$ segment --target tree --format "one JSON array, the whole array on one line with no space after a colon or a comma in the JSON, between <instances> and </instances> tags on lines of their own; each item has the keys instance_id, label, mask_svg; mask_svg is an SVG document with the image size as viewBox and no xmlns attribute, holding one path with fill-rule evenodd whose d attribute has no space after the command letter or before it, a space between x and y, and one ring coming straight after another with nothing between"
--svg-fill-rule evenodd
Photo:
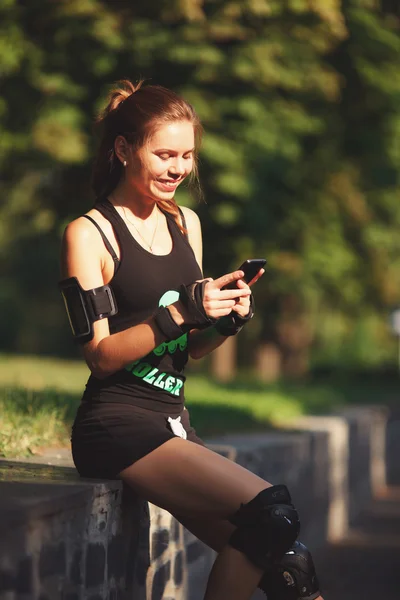
<instances>
[{"instance_id":1,"label":"tree","mask_svg":"<svg viewBox=\"0 0 400 600\"><path fill-rule=\"evenodd\" d=\"M252 356L251 347L262 341L265 356L273 354L285 373L299 374L307 369L310 348L317 347L319 355L334 360L342 353L342 343L356 334L360 316L380 337L381 353L375 353L373 360L384 361L390 346L383 333L385 309L398 301L398 167L399 91L396 76L399 60L399 20L389 2L322 0L150 0L146 3L128 3L117 0L6 1L0 7L0 89L0 167L4 175L0 184L0 257L2 277L0 309L11 317L0 324L4 349L72 353L72 345L66 345L67 325L56 287L59 240L65 223L88 209L94 200L89 187L91 158L94 148L92 120L111 82L123 77L147 79L179 90L194 104L204 122L206 134L201 155L201 172L206 203L198 203L183 189L178 200L190 204L200 213L204 229L206 274L216 276L238 266L243 258L264 254L269 260L269 272L257 286L258 319L246 328L238 355ZM354 344L348 354L358 354Z\"/></svg>"}]
</instances>

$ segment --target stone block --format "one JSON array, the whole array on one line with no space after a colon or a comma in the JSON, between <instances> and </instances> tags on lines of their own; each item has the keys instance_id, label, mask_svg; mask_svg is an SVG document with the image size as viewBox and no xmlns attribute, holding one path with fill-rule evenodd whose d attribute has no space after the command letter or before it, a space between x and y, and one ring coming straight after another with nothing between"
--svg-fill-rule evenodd
<instances>
[{"instance_id":1,"label":"stone block","mask_svg":"<svg viewBox=\"0 0 400 600\"><path fill-rule=\"evenodd\" d=\"M15 589L17 593L22 594L31 594L33 591L33 560L31 556L26 556L19 561L15 581Z\"/></svg>"},{"instance_id":2,"label":"stone block","mask_svg":"<svg viewBox=\"0 0 400 600\"><path fill-rule=\"evenodd\" d=\"M170 578L171 574L171 565L169 561L158 568L154 575L151 588L151 600L162 600L165 587Z\"/></svg>"},{"instance_id":3,"label":"stone block","mask_svg":"<svg viewBox=\"0 0 400 600\"><path fill-rule=\"evenodd\" d=\"M86 560L85 587L88 588L96 587L104 583L105 577L106 554L104 546L100 543L94 544L89 543L87 547Z\"/></svg>"},{"instance_id":4,"label":"stone block","mask_svg":"<svg viewBox=\"0 0 400 600\"><path fill-rule=\"evenodd\" d=\"M62 575L66 572L66 550L64 541L57 544L47 544L43 546L40 552L39 563L39 575L41 579L43 579L49 576Z\"/></svg>"},{"instance_id":5,"label":"stone block","mask_svg":"<svg viewBox=\"0 0 400 600\"><path fill-rule=\"evenodd\" d=\"M349 498L348 475L349 441L349 426L345 419L337 416L304 416L297 419L287 425L288 429L308 432L325 434L327 455L324 464L325 473L318 467L319 456L314 454L311 466L318 466L314 475L314 487L319 487L319 476L323 486L327 485L328 501L326 519L326 523L319 523L317 519L313 519L315 524L312 533L309 530L306 541L315 547L323 544L327 541L332 542L342 539L348 530L349 522ZM324 537L319 534L322 530ZM313 505L317 506L314 500Z\"/></svg>"},{"instance_id":6,"label":"stone block","mask_svg":"<svg viewBox=\"0 0 400 600\"><path fill-rule=\"evenodd\" d=\"M121 533L114 536L109 540L107 554L107 580L114 579L118 582L124 575L126 560L127 558L125 554L125 540L123 534Z\"/></svg>"},{"instance_id":7,"label":"stone block","mask_svg":"<svg viewBox=\"0 0 400 600\"><path fill-rule=\"evenodd\" d=\"M117 481L84 480L78 477L73 469L27 465L0 460L0 562L0 600L172 600L202 600L215 553L186 530L167 512L147 503ZM382 489L386 481L386 443L391 453L400 448L398 436L386 437L387 412L379 407L352 407L334 415L301 418L289 424L285 430L248 435L231 435L208 441L210 448L274 484L283 483L287 485L300 515L302 526L301 539L314 551L328 540L339 540L346 532L351 515L362 508L373 494Z\"/></svg>"},{"instance_id":8,"label":"stone block","mask_svg":"<svg viewBox=\"0 0 400 600\"><path fill-rule=\"evenodd\" d=\"M82 571L82 549L76 549L73 555L70 566L70 573L69 577L70 581L74 584L79 585L83 582Z\"/></svg>"},{"instance_id":9,"label":"stone block","mask_svg":"<svg viewBox=\"0 0 400 600\"><path fill-rule=\"evenodd\" d=\"M166 529L157 530L153 531L152 535L151 550L151 559L154 560L160 557L168 547L169 543L169 531Z\"/></svg>"},{"instance_id":10,"label":"stone block","mask_svg":"<svg viewBox=\"0 0 400 600\"><path fill-rule=\"evenodd\" d=\"M10 570L6 569L0 569L0 593L2 592L11 591L15 589L16 582L14 573Z\"/></svg>"}]
</instances>

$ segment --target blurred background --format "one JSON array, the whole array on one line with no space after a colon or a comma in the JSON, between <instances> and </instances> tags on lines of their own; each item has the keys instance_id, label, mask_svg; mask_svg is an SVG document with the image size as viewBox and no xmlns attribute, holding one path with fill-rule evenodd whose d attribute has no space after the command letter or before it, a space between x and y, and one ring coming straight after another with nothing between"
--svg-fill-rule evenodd
<instances>
[{"instance_id":1,"label":"blurred background","mask_svg":"<svg viewBox=\"0 0 400 600\"><path fill-rule=\"evenodd\" d=\"M251 396L264 398L260 415L285 414L285 400L292 410L322 410L341 401L385 400L397 393L399 373L398 339L389 320L400 301L400 9L397 0L0 0L0 385L4 387L2 403L25 406L27 395L20 390L51 389L78 395L88 373L72 370L80 351L74 346L58 289L60 239L67 223L92 207L94 199L89 183L95 144L92 122L112 83L121 78L144 79L175 89L194 105L206 129L199 163L204 201L181 189L176 200L198 212L203 226L205 275L215 277L239 266L246 257L267 257L268 270L255 289L256 317L241 334L236 348L233 340L210 360L191 366L195 376L188 394L194 403L204 397L243 394L239 423L243 423ZM30 390L32 407L43 406ZM201 379L202 372L213 374L214 378Z\"/></svg>"}]
</instances>

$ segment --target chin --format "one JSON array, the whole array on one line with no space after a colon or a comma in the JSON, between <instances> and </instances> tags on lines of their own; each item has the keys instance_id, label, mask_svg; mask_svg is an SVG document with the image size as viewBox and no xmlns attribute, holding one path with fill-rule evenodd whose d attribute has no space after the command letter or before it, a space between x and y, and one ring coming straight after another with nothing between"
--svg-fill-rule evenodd
<instances>
[{"instance_id":1,"label":"chin","mask_svg":"<svg viewBox=\"0 0 400 600\"><path fill-rule=\"evenodd\" d=\"M160 200L171 199L174 197L176 190L167 191L163 192L164 191L157 190L157 192L153 193L153 198L156 200Z\"/></svg>"}]
</instances>

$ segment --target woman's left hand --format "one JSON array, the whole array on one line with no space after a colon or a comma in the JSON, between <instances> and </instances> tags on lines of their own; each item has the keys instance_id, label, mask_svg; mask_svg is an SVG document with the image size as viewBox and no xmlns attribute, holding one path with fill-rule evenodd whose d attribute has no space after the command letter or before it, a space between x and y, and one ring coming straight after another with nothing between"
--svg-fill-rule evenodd
<instances>
[{"instance_id":1,"label":"woman's left hand","mask_svg":"<svg viewBox=\"0 0 400 600\"><path fill-rule=\"evenodd\" d=\"M245 296L238 298L236 303L232 310L237 313L240 317L244 318L249 314L250 306L250 296ZM260 269L256 276L247 284L242 280L238 280L236 285L240 289L249 288L257 282L264 273L265 271L264 269Z\"/></svg>"}]
</instances>

